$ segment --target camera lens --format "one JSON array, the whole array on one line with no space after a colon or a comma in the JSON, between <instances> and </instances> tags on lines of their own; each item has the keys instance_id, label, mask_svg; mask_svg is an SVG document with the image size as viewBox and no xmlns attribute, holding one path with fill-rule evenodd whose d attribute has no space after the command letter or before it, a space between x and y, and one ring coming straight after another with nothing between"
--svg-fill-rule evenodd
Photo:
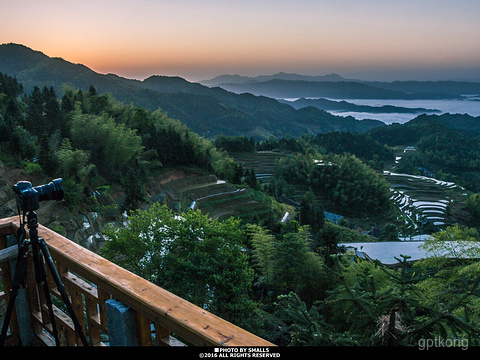
<instances>
[{"instance_id":1,"label":"camera lens","mask_svg":"<svg viewBox=\"0 0 480 360\"><path fill-rule=\"evenodd\" d=\"M59 201L63 199L64 193L62 187L61 188L62 179L56 179L45 185L39 186L34 188L37 192L39 201L50 200L54 200Z\"/></svg>"}]
</instances>

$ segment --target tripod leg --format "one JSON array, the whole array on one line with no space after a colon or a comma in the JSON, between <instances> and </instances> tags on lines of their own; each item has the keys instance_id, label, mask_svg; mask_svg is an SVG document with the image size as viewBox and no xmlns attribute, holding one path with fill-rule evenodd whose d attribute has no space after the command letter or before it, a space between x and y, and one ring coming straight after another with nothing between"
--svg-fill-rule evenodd
<instances>
[{"instance_id":1,"label":"tripod leg","mask_svg":"<svg viewBox=\"0 0 480 360\"><path fill-rule=\"evenodd\" d=\"M26 275L27 266L26 261L27 261L26 254L28 250L28 245L24 242L20 248L17 258L14 275L12 283L12 287L10 291L9 299L7 309L4 320L1 333L0 334L0 346L3 346L5 340L14 306L15 301L21 284Z\"/></svg>"},{"instance_id":2,"label":"tripod leg","mask_svg":"<svg viewBox=\"0 0 480 360\"><path fill-rule=\"evenodd\" d=\"M88 343L84 334L81 326L76 316L67 294L64 286L61 280L57 270L51 257L45 242L43 238L39 238L40 248L42 252L51 274L66 306L69 314L73 322L75 330L77 334L80 338L84 346L88 346Z\"/></svg>"},{"instance_id":3,"label":"tripod leg","mask_svg":"<svg viewBox=\"0 0 480 360\"><path fill-rule=\"evenodd\" d=\"M37 287L42 286L47 307L49 312L52 329L56 344L58 347L60 344L58 334L55 321L54 312L47 280L45 267L41 257L38 251L38 241L33 241L32 246L35 272Z\"/></svg>"}]
</instances>

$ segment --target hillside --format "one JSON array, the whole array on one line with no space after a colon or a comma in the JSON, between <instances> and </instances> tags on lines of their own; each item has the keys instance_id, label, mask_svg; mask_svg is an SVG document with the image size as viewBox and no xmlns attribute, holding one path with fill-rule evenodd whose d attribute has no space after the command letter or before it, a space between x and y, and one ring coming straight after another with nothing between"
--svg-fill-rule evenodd
<instances>
[{"instance_id":1,"label":"hillside","mask_svg":"<svg viewBox=\"0 0 480 360\"><path fill-rule=\"evenodd\" d=\"M428 115L422 114L409 121L404 124L394 124L369 131L376 139L390 146L401 145L414 145L421 137L440 132L449 133L455 129L470 137L480 136L480 117L474 117L467 114L446 114L439 115Z\"/></svg>"},{"instance_id":2,"label":"hillside","mask_svg":"<svg viewBox=\"0 0 480 360\"><path fill-rule=\"evenodd\" d=\"M74 241L96 251L102 240L101 231L108 224L122 224L125 213L157 203L165 204L178 212L193 208L209 214L211 218L220 219L235 216L247 220L261 216L273 216L279 221L287 211L293 213L288 207L277 203L271 198L249 187L242 179L241 168L223 151L219 151L211 140L201 137L176 120L170 119L162 111L151 112L139 107L126 106L103 94L99 94L93 86L85 94L78 90L67 90L61 100L48 87L26 94L17 79L0 73L0 217L14 216L18 212L13 186L19 181L29 181L34 186L45 184L56 178L63 178L64 201L44 203L38 213L42 223Z\"/></svg>"},{"instance_id":3,"label":"hillside","mask_svg":"<svg viewBox=\"0 0 480 360\"><path fill-rule=\"evenodd\" d=\"M385 125L379 121L358 121L352 118L345 118L331 115L317 109L310 111L307 118L299 111L290 106L269 98L247 94L239 95L220 88L212 88L177 77L153 76L143 81L128 79L112 74L103 75L95 72L84 65L71 63L60 58L52 58L22 45L12 44L2 44L0 48L0 72L16 77L23 85L27 94L35 87L52 86L60 97L63 92L62 86L66 84L76 89L87 90L92 85L101 93L111 93L116 100L124 103L137 105L151 110L162 109L172 118L178 119L193 131L204 136L213 137L219 134L252 136L258 139L267 138L272 135L279 137L288 135L299 136L308 133L326 132L332 130L344 131L351 128L352 121L357 122L356 131L366 131L372 128Z\"/></svg>"}]
</instances>

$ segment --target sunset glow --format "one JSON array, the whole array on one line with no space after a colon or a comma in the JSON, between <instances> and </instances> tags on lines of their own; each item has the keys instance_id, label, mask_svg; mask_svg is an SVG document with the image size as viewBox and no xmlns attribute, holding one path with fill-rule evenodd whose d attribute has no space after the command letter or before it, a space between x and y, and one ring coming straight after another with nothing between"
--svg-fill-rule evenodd
<instances>
[{"instance_id":1,"label":"sunset glow","mask_svg":"<svg viewBox=\"0 0 480 360\"><path fill-rule=\"evenodd\" d=\"M60 57L75 63L81 63L101 73L114 73L123 76L141 79L156 74L181 76L191 80L201 80L225 73L248 75L270 74L281 71L308 74L325 74L335 72L347 77L355 76L377 80L413 79L423 75L423 79L458 78L480 80L480 2L472 0L367 1L336 0L332 1L288 0L276 1L270 0L244 1L212 0L204 1L182 0L169 1L137 0L64 1L56 0L37 1L27 0L11 1L1 0L0 43L19 43L40 51L51 57Z\"/></svg>"}]
</instances>

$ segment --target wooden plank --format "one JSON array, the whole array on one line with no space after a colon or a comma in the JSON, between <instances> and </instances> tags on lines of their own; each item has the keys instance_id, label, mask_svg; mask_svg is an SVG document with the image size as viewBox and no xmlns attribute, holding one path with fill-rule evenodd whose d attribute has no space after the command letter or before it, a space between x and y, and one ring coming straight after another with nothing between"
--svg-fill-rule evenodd
<instances>
[{"instance_id":1,"label":"wooden plank","mask_svg":"<svg viewBox=\"0 0 480 360\"><path fill-rule=\"evenodd\" d=\"M156 323L154 324L155 330L155 342L156 346L170 346L170 334L169 330Z\"/></svg>"},{"instance_id":2,"label":"wooden plank","mask_svg":"<svg viewBox=\"0 0 480 360\"><path fill-rule=\"evenodd\" d=\"M137 326L137 333L138 341L140 346L152 346L152 342L151 329L150 320L142 314L136 311L135 315Z\"/></svg>"},{"instance_id":3,"label":"wooden plank","mask_svg":"<svg viewBox=\"0 0 480 360\"><path fill-rule=\"evenodd\" d=\"M17 228L18 230L18 225L14 225L19 223L18 222L19 218L15 218L11 217L10 218L6 218L0 219L0 237L6 236L7 235L16 234Z\"/></svg>"},{"instance_id":4,"label":"wooden plank","mask_svg":"<svg viewBox=\"0 0 480 360\"><path fill-rule=\"evenodd\" d=\"M90 338L90 345L94 345L95 344L100 343L100 330L96 325L96 321L92 321L98 314L97 306L97 302L96 301L92 301L89 297L85 299L86 307L86 311L88 327Z\"/></svg>"},{"instance_id":5,"label":"wooden plank","mask_svg":"<svg viewBox=\"0 0 480 360\"><path fill-rule=\"evenodd\" d=\"M176 295L128 271L45 227L39 225L39 236L44 238L53 257L59 262L86 279L146 316L150 319L196 345L260 346L275 346L275 345L243 329L212 314ZM4 221L16 222L12 218Z\"/></svg>"},{"instance_id":6,"label":"wooden plank","mask_svg":"<svg viewBox=\"0 0 480 360\"><path fill-rule=\"evenodd\" d=\"M63 274L63 278L62 282L63 282L65 286L69 285L69 287L75 287L77 291L81 292L85 297L93 301L98 302L98 293L97 289L94 285L90 284L69 271Z\"/></svg>"},{"instance_id":7,"label":"wooden plank","mask_svg":"<svg viewBox=\"0 0 480 360\"><path fill-rule=\"evenodd\" d=\"M80 291L74 287L72 287L67 281L67 284L64 284L65 288L66 288L66 292L70 294L70 298L73 311L75 315L81 326L81 329L84 334L86 334L86 326L84 321L83 320L84 314L83 299L82 295Z\"/></svg>"},{"instance_id":8,"label":"wooden plank","mask_svg":"<svg viewBox=\"0 0 480 360\"><path fill-rule=\"evenodd\" d=\"M18 246L14 245L16 246L11 246L5 249L1 250L0 251L0 263L3 262L11 260L17 258L18 252Z\"/></svg>"},{"instance_id":9,"label":"wooden plank","mask_svg":"<svg viewBox=\"0 0 480 360\"><path fill-rule=\"evenodd\" d=\"M97 289L98 293L99 303L99 320L101 325L101 329L104 333L108 333L107 326L107 322L106 311L105 302L111 298L111 295L107 292L102 289Z\"/></svg>"}]
</instances>

